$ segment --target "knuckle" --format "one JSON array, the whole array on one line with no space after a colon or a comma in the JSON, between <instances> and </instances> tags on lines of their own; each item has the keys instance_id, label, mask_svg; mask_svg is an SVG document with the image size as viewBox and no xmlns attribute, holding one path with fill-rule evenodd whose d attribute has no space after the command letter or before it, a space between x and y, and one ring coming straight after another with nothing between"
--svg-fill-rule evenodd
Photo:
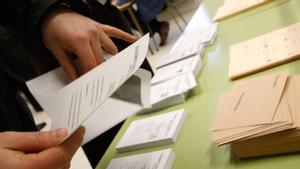
<instances>
[{"instance_id":1,"label":"knuckle","mask_svg":"<svg viewBox=\"0 0 300 169\"><path fill-rule=\"evenodd\" d=\"M88 71L94 68L95 66L95 65L91 63L87 63L86 65L86 69L88 69L85 71Z\"/></svg>"},{"instance_id":2,"label":"knuckle","mask_svg":"<svg viewBox=\"0 0 300 169\"><path fill-rule=\"evenodd\" d=\"M86 34L82 33L77 33L74 37L75 40L74 43L83 43L87 42L88 38L88 36Z\"/></svg>"},{"instance_id":3,"label":"knuckle","mask_svg":"<svg viewBox=\"0 0 300 169\"><path fill-rule=\"evenodd\" d=\"M98 29L95 27L89 29L89 33L92 37L96 37L98 34Z\"/></svg>"},{"instance_id":4,"label":"knuckle","mask_svg":"<svg viewBox=\"0 0 300 169\"><path fill-rule=\"evenodd\" d=\"M112 27L111 30L112 32L116 32L120 29L118 29L114 27Z\"/></svg>"},{"instance_id":5,"label":"knuckle","mask_svg":"<svg viewBox=\"0 0 300 169\"><path fill-rule=\"evenodd\" d=\"M34 135L34 139L37 145L41 146L45 144L46 138L44 137L46 137L45 133L40 132L36 132Z\"/></svg>"}]
</instances>

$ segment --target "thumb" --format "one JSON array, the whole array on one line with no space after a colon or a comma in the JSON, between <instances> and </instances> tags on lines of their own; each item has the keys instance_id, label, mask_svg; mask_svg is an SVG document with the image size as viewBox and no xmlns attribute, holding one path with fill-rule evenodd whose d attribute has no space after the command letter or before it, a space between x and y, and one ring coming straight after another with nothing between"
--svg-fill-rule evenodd
<instances>
[{"instance_id":1,"label":"thumb","mask_svg":"<svg viewBox=\"0 0 300 169\"><path fill-rule=\"evenodd\" d=\"M25 152L27 153L31 153L38 152L44 149L50 148L56 146L58 146L68 134L68 133L67 129L59 129L55 131L41 132L7 132L1 133L2 136L0 142L1 142L3 147L10 149L12 149Z\"/></svg>"}]
</instances>

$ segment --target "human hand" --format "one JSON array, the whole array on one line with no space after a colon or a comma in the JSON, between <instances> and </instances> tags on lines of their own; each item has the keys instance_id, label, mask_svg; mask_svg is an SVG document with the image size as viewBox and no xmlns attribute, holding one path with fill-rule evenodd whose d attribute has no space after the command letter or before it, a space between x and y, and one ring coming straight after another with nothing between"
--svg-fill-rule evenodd
<instances>
[{"instance_id":1,"label":"human hand","mask_svg":"<svg viewBox=\"0 0 300 169\"><path fill-rule=\"evenodd\" d=\"M115 55L118 51L115 45L109 37L113 37L121 39L129 42L133 42L137 39L135 37L123 31L113 27L106 25L98 23L97 22L79 14L68 9L56 9L48 14L44 19L41 25L41 30L43 41L47 48L51 51L58 61L64 70L71 80L75 80L78 76L78 71L69 56L71 54L75 54L78 58L84 73L90 70L103 62L103 53L102 48L109 53Z\"/></svg>"},{"instance_id":2,"label":"human hand","mask_svg":"<svg viewBox=\"0 0 300 169\"><path fill-rule=\"evenodd\" d=\"M70 162L74 154L81 144L85 130L82 126L75 133L62 143L61 142L67 135L67 130L61 129L55 131L47 132L6 132L0 133L0 169L68 169L70 166Z\"/></svg>"}]
</instances>

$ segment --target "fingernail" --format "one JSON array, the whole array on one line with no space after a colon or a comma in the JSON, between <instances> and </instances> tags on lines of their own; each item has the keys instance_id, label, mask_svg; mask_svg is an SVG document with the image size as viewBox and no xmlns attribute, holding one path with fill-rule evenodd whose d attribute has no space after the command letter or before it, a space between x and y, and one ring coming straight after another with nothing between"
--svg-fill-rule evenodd
<instances>
[{"instance_id":1,"label":"fingernail","mask_svg":"<svg viewBox=\"0 0 300 169\"><path fill-rule=\"evenodd\" d=\"M55 137L60 140L63 140L66 136L67 138L68 132L69 131L65 128L60 128L62 129L57 129L55 132Z\"/></svg>"}]
</instances>

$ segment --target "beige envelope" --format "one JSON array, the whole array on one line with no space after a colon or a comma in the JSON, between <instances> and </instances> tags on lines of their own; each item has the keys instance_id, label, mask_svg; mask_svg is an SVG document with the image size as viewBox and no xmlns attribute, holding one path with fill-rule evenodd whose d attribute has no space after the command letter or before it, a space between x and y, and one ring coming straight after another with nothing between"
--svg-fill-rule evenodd
<instances>
[{"instance_id":1,"label":"beige envelope","mask_svg":"<svg viewBox=\"0 0 300 169\"><path fill-rule=\"evenodd\" d=\"M294 118L294 122L298 129L299 127L300 129L300 75L294 75L296 76L292 76L293 82L292 86L293 88L293 93L292 91L290 95L292 95L290 100L292 100L292 105Z\"/></svg>"},{"instance_id":2,"label":"beige envelope","mask_svg":"<svg viewBox=\"0 0 300 169\"><path fill-rule=\"evenodd\" d=\"M227 144L227 143L242 139L248 139L277 132L290 129L294 127L290 113L287 106L287 102L281 102L276 112L276 115L270 124L253 126L248 127L244 127L233 129L221 130L213 132L213 140L219 145Z\"/></svg>"},{"instance_id":3,"label":"beige envelope","mask_svg":"<svg viewBox=\"0 0 300 169\"><path fill-rule=\"evenodd\" d=\"M280 99L283 93L284 89L288 76L288 72L280 72L282 73L277 73L247 80L239 82L233 86L231 90L220 97L216 116L212 124L211 130L214 131L237 128L246 127L269 124L272 123L275 113L279 104Z\"/></svg>"}]
</instances>

